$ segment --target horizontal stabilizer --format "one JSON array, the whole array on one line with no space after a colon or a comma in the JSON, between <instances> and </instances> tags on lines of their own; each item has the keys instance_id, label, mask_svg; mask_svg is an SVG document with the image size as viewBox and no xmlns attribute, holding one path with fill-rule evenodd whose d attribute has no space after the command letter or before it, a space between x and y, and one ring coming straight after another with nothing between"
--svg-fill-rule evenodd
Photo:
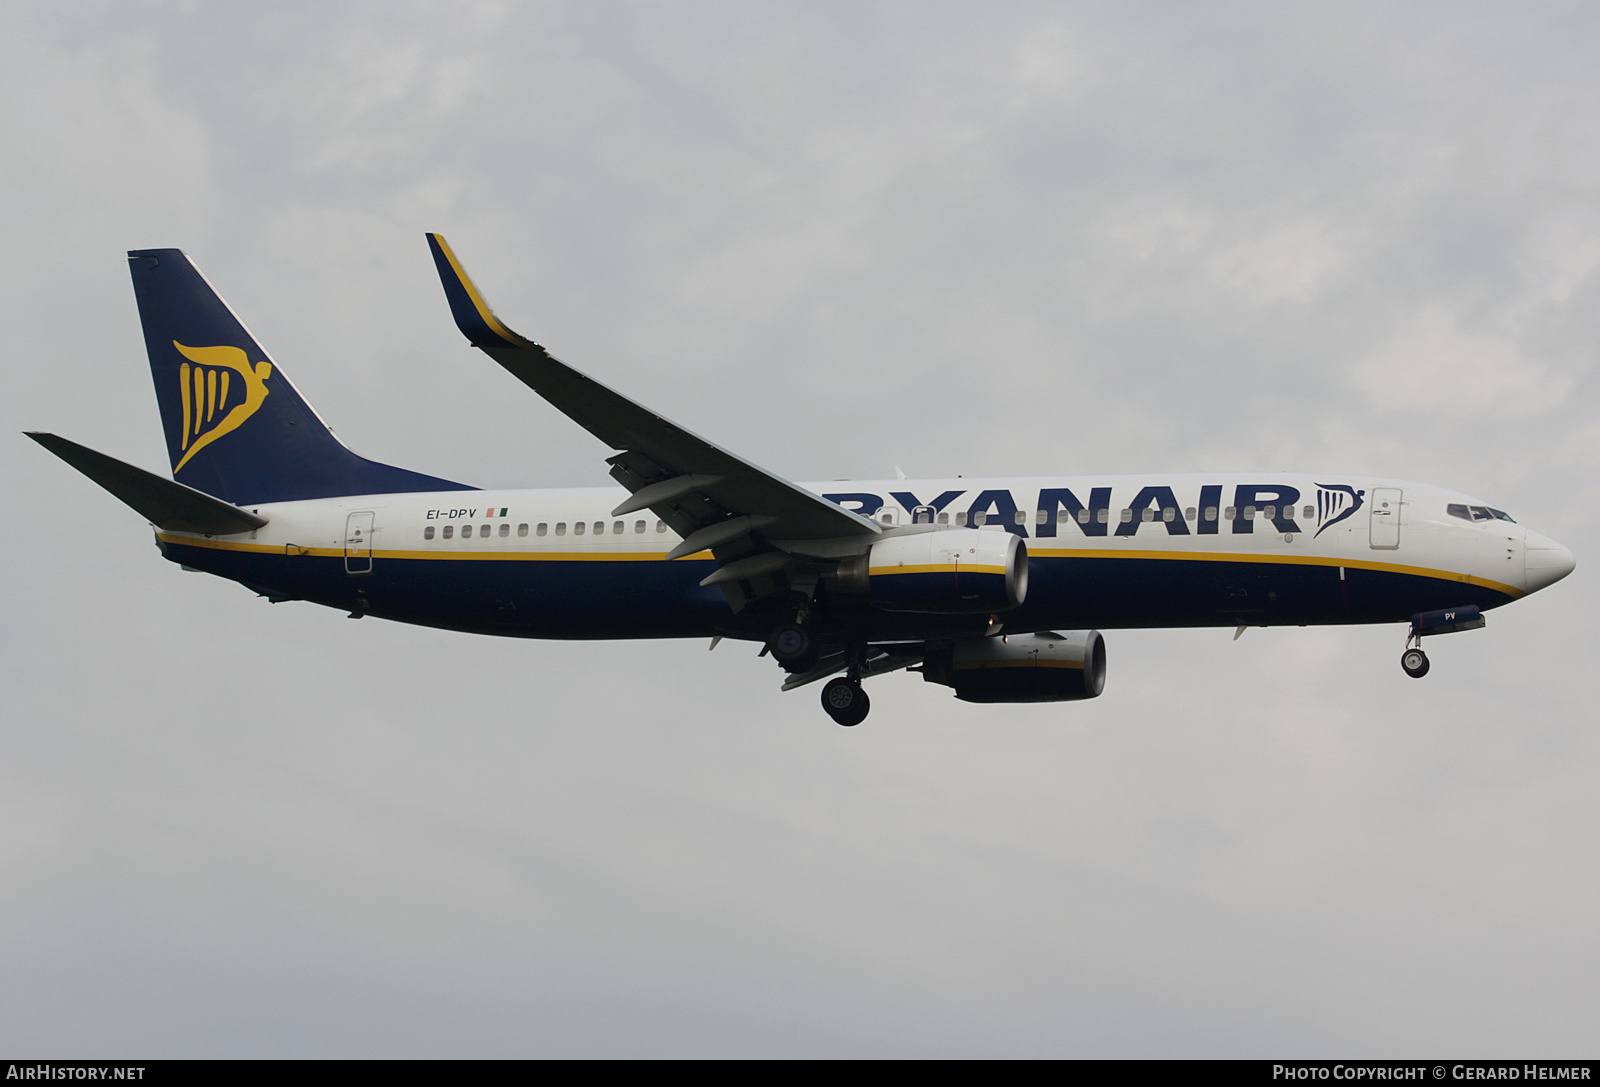
<instances>
[{"instance_id":1,"label":"horizontal stabilizer","mask_svg":"<svg viewBox=\"0 0 1600 1087\"><path fill-rule=\"evenodd\" d=\"M144 470L55 435L47 433L27 432L28 436L142 515L157 528L214 535L228 535L251 531L266 524L266 519L180 483Z\"/></svg>"}]
</instances>

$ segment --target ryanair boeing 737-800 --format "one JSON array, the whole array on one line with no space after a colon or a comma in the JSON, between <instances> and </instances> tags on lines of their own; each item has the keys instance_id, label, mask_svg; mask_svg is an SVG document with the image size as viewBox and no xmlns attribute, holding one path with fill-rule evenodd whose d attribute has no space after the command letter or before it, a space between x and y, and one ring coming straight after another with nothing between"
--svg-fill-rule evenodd
<instances>
[{"instance_id":1,"label":"ryanair boeing 737-800","mask_svg":"<svg viewBox=\"0 0 1600 1087\"><path fill-rule=\"evenodd\" d=\"M1106 680L1102 628L1207 627L1409 622L1401 666L1415 678L1429 670L1421 638L1484 626L1484 612L1554 583L1575 568L1568 550L1468 495L1395 479L1275 473L911 480L795 485L695 435L557 360L498 320L441 236L427 236L455 322L470 342L608 446L612 488L488 491L368 460L343 447L179 249L130 251L128 258L170 455L172 480L44 432L29 435L148 519L166 559L239 582L273 601L307 600L349 612L463 631L533 638L728 638L760 643L786 673L785 690L823 679L822 705L838 724L857 725L868 713L864 679L907 668L973 702L1062 702L1099 696Z\"/></svg>"}]
</instances>

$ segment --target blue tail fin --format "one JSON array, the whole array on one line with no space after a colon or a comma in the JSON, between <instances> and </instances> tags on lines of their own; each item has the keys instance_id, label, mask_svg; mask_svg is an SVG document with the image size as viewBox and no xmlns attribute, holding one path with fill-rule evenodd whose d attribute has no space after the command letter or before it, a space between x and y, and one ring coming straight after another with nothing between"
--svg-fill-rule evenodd
<instances>
[{"instance_id":1,"label":"blue tail fin","mask_svg":"<svg viewBox=\"0 0 1600 1087\"><path fill-rule=\"evenodd\" d=\"M346 449L318 417L180 249L157 249L128 252L130 268L175 480L236 505L363 494L474 489L468 486L368 460Z\"/></svg>"}]
</instances>

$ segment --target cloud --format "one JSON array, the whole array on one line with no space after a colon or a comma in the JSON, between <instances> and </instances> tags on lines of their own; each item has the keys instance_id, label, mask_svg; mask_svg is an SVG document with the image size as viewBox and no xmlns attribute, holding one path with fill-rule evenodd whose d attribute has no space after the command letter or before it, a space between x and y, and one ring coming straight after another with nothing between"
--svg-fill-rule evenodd
<instances>
[{"instance_id":1,"label":"cloud","mask_svg":"<svg viewBox=\"0 0 1600 1087\"><path fill-rule=\"evenodd\" d=\"M1507 337L1462 332L1452 314L1441 307L1430 307L1418 315L1406 328L1355 368L1352 377L1377 410L1387 412L1418 412L1456 417L1533 415L1560 402L1571 386L1567 378L1523 357L1516 343Z\"/></svg>"}]
</instances>

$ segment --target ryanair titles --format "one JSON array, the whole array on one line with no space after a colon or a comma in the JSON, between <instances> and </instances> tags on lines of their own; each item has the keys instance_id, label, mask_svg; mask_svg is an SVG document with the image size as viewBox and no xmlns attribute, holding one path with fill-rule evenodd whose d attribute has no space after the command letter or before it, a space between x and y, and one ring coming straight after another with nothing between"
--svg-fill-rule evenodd
<instances>
[{"instance_id":1,"label":"ryanair titles","mask_svg":"<svg viewBox=\"0 0 1600 1087\"><path fill-rule=\"evenodd\" d=\"M1364 505L1365 491L1341 484L1317 484L1317 494L1304 496L1298 487L1279 483L1235 484L1227 495L1225 485L1202 485L1194 505L1182 505L1171 486L1144 486L1122 507L1113 503L1113 487L1090 487L1081 495L1066 487L1042 487L1031 505L1021 505L1011 489L952 490L920 496L911 491L826 493L823 497L865 517L879 521L892 502L905 510L905 521L968 525L998 525L1018 535L1050 538L1070 532L1069 526L1087 537L1134 536L1142 529L1175 535L1250 534L1259 520L1270 523L1273 531L1285 534L1303 532L1302 522L1319 532L1349 518Z\"/></svg>"}]
</instances>

